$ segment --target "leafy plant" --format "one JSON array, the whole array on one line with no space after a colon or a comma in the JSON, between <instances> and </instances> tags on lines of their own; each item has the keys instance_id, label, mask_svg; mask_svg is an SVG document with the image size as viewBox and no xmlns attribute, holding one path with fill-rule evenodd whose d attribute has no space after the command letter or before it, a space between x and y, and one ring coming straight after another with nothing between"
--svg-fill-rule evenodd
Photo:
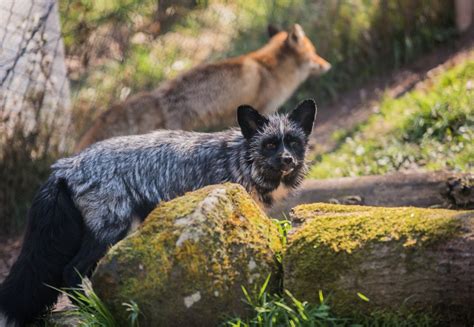
<instances>
[{"instance_id":1,"label":"leafy plant","mask_svg":"<svg viewBox=\"0 0 474 327\"><path fill-rule=\"evenodd\" d=\"M245 297L245 301L252 309L255 315L251 318L246 320L239 318L231 319L224 323L226 326L239 327L253 327L276 326L337 326L345 320L333 317L330 312L330 308L323 297L321 291L320 296L321 303L318 305L310 305L309 303L300 301L293 296L288 290L284 290L284 296L276 294L270 294L266 291L270 277L269 275L261 288L252 296L243 286L242 289Z\"/></svg>"},{"instance_id":2,"label":"leafy plant","mask_svg":"<svg viewBox=\"0 0 474 327\"><path fill-rule=\"evenodd\" d=\"M292 228L291 222L287 219L281 219L283 220L277 219L273 219L273 221L277 227L281 241L283 246L286 246L287 242L287 237L288 233Z\"/></svg>"},{"instance_id":3,"label":"leafy plant","mask_svg":"<svg viewBox=\"0 0 474 327\"><path fill-rule=\"evenodd\" d=\"M81 287L58 290L63 294L69 297L70 300L74 302L76 308L66 313L76 320L78 326L88 327L91 326L114 327L120 326L107 307L94 291L89 280L83 279ZM123 303L124 310L128 312L129 322L128 327L139 327L138 319L141 313L137 303L132 300L129 302Z\"/></svg>"},{"instance_id":4,"label":"leafy plant","mask_svg":"<svg viewBox=\"0 0 474 327\"><path fill-rule=\"evenodd\" d=\"M437 326L437 322L434 317L428 314L414 312L402 307L397 311L393 312L378 310L368 313L353 313L352 315L342 316L333 312L331 305L336 299L325 298L322 291L319 291L319 304L314 304L299 300L292 293L287 290L283 290L283 295L275 294L269 294L267 291L269 276L261 287L251 293L243 287L244 300L252 310L252 317L246 319L237 317L229 319L223 323L224 326L237 327L268 327L272 326L309 327L321 326L328 327L425 327ZM358 297L364 302L370 301L363 293L357 293Z\"/></svg>"}]
</instances>

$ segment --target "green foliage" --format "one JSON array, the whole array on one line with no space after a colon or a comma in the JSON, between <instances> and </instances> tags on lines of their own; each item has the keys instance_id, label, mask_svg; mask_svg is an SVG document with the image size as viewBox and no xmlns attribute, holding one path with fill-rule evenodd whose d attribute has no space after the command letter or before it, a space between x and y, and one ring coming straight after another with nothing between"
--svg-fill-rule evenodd
<instances>
[{"instance_id":1,"label":"green foliage","mask_svg":"<svg viewBox=\"0 0 474 327\"><path fill-rule=\"evenodd\" d=\"M355 327L421 327L436 326L437 324L433 317L420 313L414 313L402 308L397 312L392 312L378 311L367 314L356 313L352 316L342 317L332 311L331 306L331 299L324 297L322 291L319 291L320 304L314 304L299 300L292 295L288 290L284 290L284 295L274 294L269 294L266 288L270 275L261 288L250 294L244 287L242 290L244 294L244 300L252 310L253 316L247 319L241 318L231 318L224 322L222 326L239 327L268 327L272 326L311 327L321 326L328 327L342 327L346 326ZM361 301L369 301L365 295L358 293Z\"/></svg>"},{"instance_id":2,"label":"green foliage","mask_svg":"<svg viewBox=\"0 0 474 327\"><path fill-rule=\"evenodd\" d=\"M330 313L330 309L323 299L319 305L311 305L306 302L302 302L295 298L289 291L285 290L285 296L274 294L269 294L266 289L270 276L268 276L266 281L258 291L251 294L244 288L242 288L245 297L245 301L252 309L255 315L249 319L233 318L224 323L225 326L238 327L252 327L275 326L334 326L341 325L343 319L334 318Z\"/></svg>"},{"instance_id":3,"label":"green foliage","mask_svg":"<svg viewBox=\"0 0 474 327\"><path fill-rule=\"evenodd\" d=\"M311 177L318 178L379 174L411 168L421 168L427 170L447 169L457 171L473 171L474 145L474 94L473 90L474 62L471 55L466 61L441 73L432 79L427 81L419 88L397 99L386 97L380 102L380 112L374 115L365 123L359 126L344 138L340 136L340 145L338 149L319 158L310 173Z\"/></svg>"},{"instance_id":4,"label":"green foliage","mask_svg":"<svg viewBox=\"0 0 474 327\"><path fill-rule=\"evenodd\" d=\"M66 315L74 320L76 326L87 327L91 326L112 327L118 327L119 325L115 318L107 307L94 291L89 281L84 279L81 288L73 288L61 290L61 293L67 295L72 300L73 300L76 306L72 311L68 311ZM122 303L124 309L128 314L129 319L128 327L139 327L138 319L141 313L137 304L132 300L128 303Z\"/></svg>"},{"instance_id":5,"label":"green foliage","mask_svg":"<svg viewBox=\"0 0 474 327\"><path fill-rule=\"evenodd\" d=\"M59 2L59 8L61 15L61 22L64 41L69 53L75 54L79 54L82 46L86 44L89 37L98 29L102 26L112 24L126 24L130 26L134 13L140 10L142 15L146 18L151 19L156 9L156 1L146 0L101 0L97 1L89 0L69 0Z\"/></svg>"},{"instance_id":6,"label":"green foliage","mask_svg":"<svg viewBox=\"0 0 474 327\"><path fill-rule=\"evenodd\" d=\"M280 238L282 246L285 247L287 244L287 237L288 233L292 228L291 222L290 221L286 219L284 220L276 219L272 219L275 224L276 224Z\"/></svg>"}]
</instances>

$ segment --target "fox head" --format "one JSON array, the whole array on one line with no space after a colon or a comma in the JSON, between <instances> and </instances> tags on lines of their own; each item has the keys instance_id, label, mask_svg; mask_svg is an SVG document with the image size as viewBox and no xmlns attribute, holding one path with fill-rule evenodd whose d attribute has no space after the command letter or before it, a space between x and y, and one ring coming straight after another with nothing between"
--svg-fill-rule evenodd
<instances>
[{"instance_id":1,"label":"fox head","mask_svg":"<svg viewBox=\"0 0 474 327\"><path fill-rule=\"evenodd\" d=\"M311 133L316 114L316 106L314 100L306 100L300 103L289 115L274 115L266 117L250 106L246 105L238 107L238 121L242 133L249 145L250 153L250 159L252 163L252 177L258 180L259 184L267 183L269 188L277 186L281 181L288 186L295 187L300 183L306 170L305 161L305 155L309 137Z\"/></svg>"},{"instance_id":2,"label":"fox head","mask_svg":"<svg viewBox=\"0 0 474 327\"><path fill-rule=\"evenodd\" d=\"M284 49L291 53L295 58L300 67L308 70L311 75L320 75L330 70L331 64L317 54L316 49L312 42L305 34L302 28L299 24L294 24L289 31L283 31L272 25L268 25L268 33L272 40L283 43Z\"/></svg>"}]
</instances>

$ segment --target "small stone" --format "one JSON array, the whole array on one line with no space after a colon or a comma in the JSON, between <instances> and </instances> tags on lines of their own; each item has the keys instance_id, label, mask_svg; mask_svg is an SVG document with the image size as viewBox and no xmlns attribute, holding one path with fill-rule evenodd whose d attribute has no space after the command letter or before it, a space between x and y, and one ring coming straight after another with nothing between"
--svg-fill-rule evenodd
<instances>
[{"instance_id":1,"label":"small stone","mask_svg":"<svg viewBox=\"0 0 474 327\"><path fill-rule=\"evenodd\" d=\"M201 296L200 292L197 292L189 296L184 298L184 302L186 307L189 308L195 303L201 300Z\"/></svg>"}]
</instances>

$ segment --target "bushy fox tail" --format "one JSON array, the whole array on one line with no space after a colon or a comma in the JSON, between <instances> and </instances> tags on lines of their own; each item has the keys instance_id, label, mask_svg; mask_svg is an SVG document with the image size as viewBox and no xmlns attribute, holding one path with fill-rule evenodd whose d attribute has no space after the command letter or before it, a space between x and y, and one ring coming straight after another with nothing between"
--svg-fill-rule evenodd
<instances>
[{"instance_id":1,"label":"bushy fox tail","mask_svg":"<svg viewBox=\"0 0 474 327\"><path fill-rule=\"evenodd\" d=\"M80 213L75 206L70 196L68 188L64 180L51 177L40 189L33 201L29 214L29 220L21 252L16 262L12 267L9 275L0 286L0 327L21 326L35 319L56 303L59 293L51 287L59 288L65 286L63 280L63 272L65 267L79 250L83 232L83 221Z\"/></svg>"}]
</instances>

